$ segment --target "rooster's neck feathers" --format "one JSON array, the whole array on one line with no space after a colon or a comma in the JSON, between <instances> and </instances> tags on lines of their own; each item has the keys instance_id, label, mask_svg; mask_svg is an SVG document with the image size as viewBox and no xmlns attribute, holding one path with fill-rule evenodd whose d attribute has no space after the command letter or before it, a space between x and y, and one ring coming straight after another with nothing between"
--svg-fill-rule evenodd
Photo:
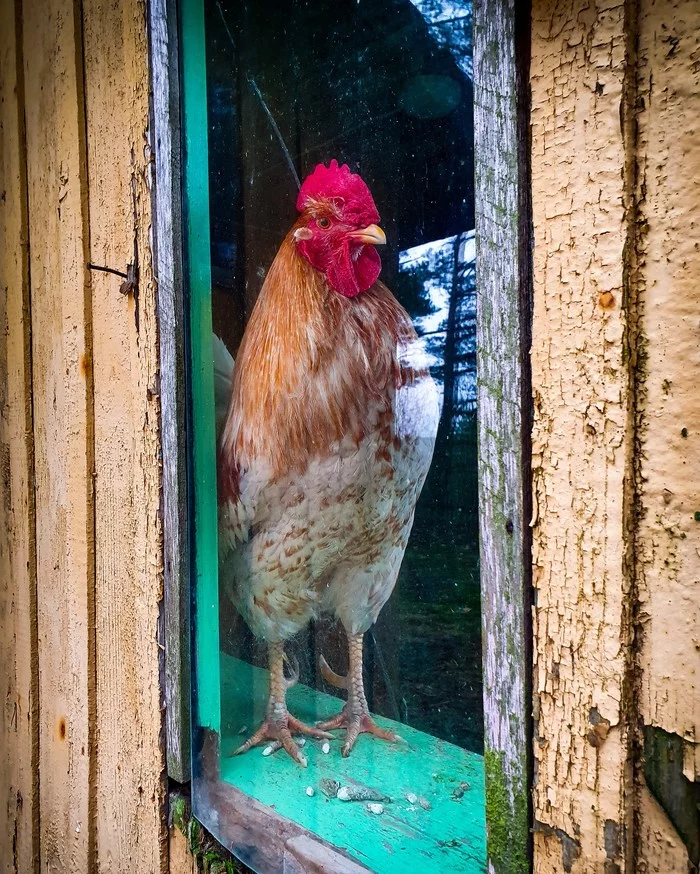
<instances>
[{"instance_id":1,"label":"rooster's neck feathers","mask_svg":"<svg viewBox=\"0 0 700 874\"><path fill-rule=\"evenodd\" d=\"M322 274L312 268L297 252L292 230L283 243L269 271L251 316L236 361L231 402L220 445L227 491L237 492L238 472L249 469L253 461L265 461L275 478L291 470L303 470L312 457L331 454L345 438L359 442L368 434L383 411L389 412L395 387L412 376L401 371L398 347L416 337L409 317L388 290L379 281L367 292L351 300L330 290Z\"/></svg>"}]
</instances>

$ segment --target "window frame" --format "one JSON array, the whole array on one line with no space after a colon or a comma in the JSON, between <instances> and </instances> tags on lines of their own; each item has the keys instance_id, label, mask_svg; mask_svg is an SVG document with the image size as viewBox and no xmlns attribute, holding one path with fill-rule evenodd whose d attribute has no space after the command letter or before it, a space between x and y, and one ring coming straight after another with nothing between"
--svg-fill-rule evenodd
<instances>
[{"instance_id":1,"label":"window frame","mask_svg":"<svg viewBox=\"0 0 700 874\"><path fill-rule=\"evenodd\" d=\"M516 4L514 0L475 0L473 7L474 35L474 108L477 284L477 348L480 533L488 870L500 874L522 874L532 867L532 629L530 441L532 412L529 354L531 331L531 213L529 199L529 3ZM153 247L158 289L162 463L163 469L162 504L164 564L163 630L166 762L169 777L181 784L190 780L190 604L191 580L189 546L186 385L187 328L183 256L180 65L177 0L151 0L148 6L155 164ZM303 866L321 860L337 872L365 870L323 840L228 786L217 800L230 825L260 847L262 864L295 860Z\"/></svg>"}]
</instances>

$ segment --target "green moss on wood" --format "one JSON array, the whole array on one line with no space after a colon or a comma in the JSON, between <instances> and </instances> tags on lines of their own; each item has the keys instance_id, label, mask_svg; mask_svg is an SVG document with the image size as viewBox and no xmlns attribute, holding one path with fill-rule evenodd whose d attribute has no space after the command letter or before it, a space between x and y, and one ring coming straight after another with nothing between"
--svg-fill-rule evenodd
<instances>
[{"instance_id":1,"label":"green moss on wood","mask_svg":"<svg viewBox=\"0 0 700 874\"><path fill-rule=\"evenodd\" d=\"M494 868L496 874L529 874L529 865L527 857L528 835L528 821L527 790L524 784L516 793L512 805L508 790L508 781L504 765L504 753L486 750L485 757L487 842L488 857Z\"/></svg>"},{"instance_id":2,"label":"green moss on wood","mask_svg":"<svg viewBox=\"0 0 700 874\"><path fill-rule=\"evenodd\" d=\"M207 832L193 816L188 798L175 792L170 793L170 823L172 828L177 828L187 840L189 850L193 857L196 864L196 869L199 874L252 874L249 869L237 860Z\"/></svg>"}]
</instances>

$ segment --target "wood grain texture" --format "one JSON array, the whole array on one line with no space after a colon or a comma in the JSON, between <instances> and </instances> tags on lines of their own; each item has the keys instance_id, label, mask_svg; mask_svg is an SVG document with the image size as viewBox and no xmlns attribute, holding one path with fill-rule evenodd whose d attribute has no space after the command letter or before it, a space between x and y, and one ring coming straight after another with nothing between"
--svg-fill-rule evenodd
<instances>
[{"instance_id":1,"label":"wood grain texture","mask_svg":"<svg viewBox=\"0 0 700 874\"><path fill-rule=\"evenodd\" d=\"M0 3L0 225L0 676L4 688L0 720L0 872L39 872L38 794L38 662L36 612L36 563L34 521L33 456L28 259L27 179L24 134L24 83L19 2Z\"/></svg>"},{"instance_id":2,"label":"wood grain texture","mask_svg":"<svg viewBox=\"0 0 700 874\"><path fill-rule=\"evenodd\" d=\"M528 372L524 356L528 335L528 246L521 246L529 228L524 187L521 114L520 55L517 46L515 2L477 2L474 8L474 45L477 271L477 344L481 563L484 669L486 800L489 871L499 874L518 874L529 870L529 690L530 658L528 619L529 605L529 543L525 478L528 463L523 432L529 430Z\"/></svg>"},{"instance_id":3,"label":"wood grain texture","mask_svg":"<svg viewBox=\"0 0 700 874\"><path fill-rule=\"evenodd\" d=\"M174 5L166 0L152 0L149 7L155 159L154 226L160 359L160 380L164 562L165 689L168 776L181 783L190 779L190 696L188 543L186 533L187 507L185 424L185 401L186 397L180 172L180 147L177 27Z\"/></svg>"},{"instance_id":4,"label":"wood grain texture","mask_svg":"<svg viewBox=\"0 0 700 874\"><path fill-rule=\"evenodd\" d=\"M90 295L87 271L87 220L81 40L81 27L73 0L25 0L23 7L23 52L26 95L26 124L32 331L32 371L34 414L40 732L39 747L42 870L80 873L95 869L93 761L95 694L92 666L94 561Z\"/></svg>"},{"instance_id":5,"label":"wood grain texture","mask_svg":"<svg viewBox=\"0 0 700 874\"><path fill-rule=\"evenodd\" d=\"M159 366L157 338L156 293L151 252L151 152L149 122L149 61L145 4L139 0L82 0L89 193L90 262L127 272L127 264L136 265L136 287L123 294L118 277L100 272L92 272L96 574L95 585L95 647L97 748L95 768L96 782L97 855L100 870L123 873L166 870L166 837L161 812L165 796L160 684L161 634L159 623L162 594L162 536L160 519Z\"/></svg>"},{"instance_id":6,"label":"wood grain texture","mask_svg":"<svg viewBox=\"0 0 700 874\"><path fill-rule=\"evenodd\" d=\"M626 485L633 451L629 358L630 327L626 255L631 244L629 170L634 143L630 135L627 87L634 33L624 1L609 3L535 0L532 18L532 192L534 235L534 312L532 358L535 416L533 432L533 568L535 592L535 871L548 872L632 871L630 848L632 814L629 676L632 654L630 562L627 555L630 509Z\"/></svg>"},{"instance_id":7,"label":"wood grain texture","mask_svg":"<svg viewBox=\"0 0 700 874\"><path fill-rule=\"evenodd\" d=\"M187 839L181 831L176 826L171 826L169 830L168 840L169 854L169 874L198 874L196 860L193 854L191 853Z\"/></svg>"}]
</instances>

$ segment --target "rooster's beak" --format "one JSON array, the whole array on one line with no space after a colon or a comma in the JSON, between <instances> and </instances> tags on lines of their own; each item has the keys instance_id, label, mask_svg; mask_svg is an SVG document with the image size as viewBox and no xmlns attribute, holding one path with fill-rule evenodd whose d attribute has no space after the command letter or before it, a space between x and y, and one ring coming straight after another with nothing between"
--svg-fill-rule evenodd
<instances>
[{"instance_id":1,"label":"rooster's beak","mask_svg":"<svg viewBox=\"0 0 700 874\"><path fill-rule=\"evenodd\" d=\"M378 225L374 224L367 227L351 233L349 235L353 240L367 244L376 245L382 245L386 243L386 236L383 230Z\"/></svg>"}]
</instances>

